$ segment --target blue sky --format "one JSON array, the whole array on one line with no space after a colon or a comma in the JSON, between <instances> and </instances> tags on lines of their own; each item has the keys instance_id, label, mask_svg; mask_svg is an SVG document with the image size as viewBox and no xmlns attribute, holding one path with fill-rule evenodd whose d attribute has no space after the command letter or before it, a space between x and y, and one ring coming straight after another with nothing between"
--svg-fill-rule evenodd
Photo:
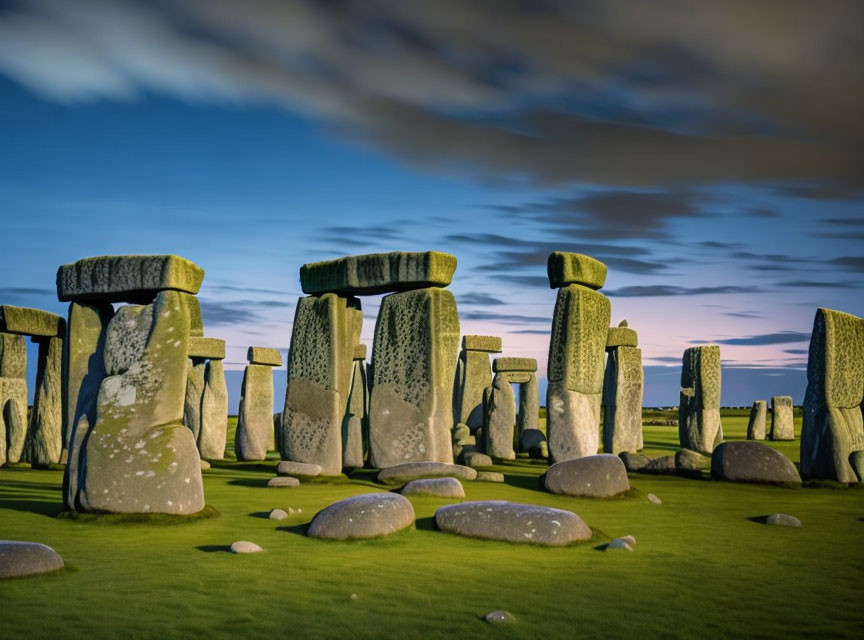
<instances>
[{"instance_id":1,"label":"blue sky","mask_svg":"<svg viewBox=\"0 0 864 640\"><path fill-rule=\"evenodd\" d=\"M0 260L2 302L64 312L52 289L57 266L89 255L176 252L207 270L201 293L207 333L228 340L228 368L241 369L248 344L288 348L301 263L350 253L437 249L456 254L460 262L453 284L465 332L502 335L507 355L536 357L545 366L554 295L545 280L545 258L551 250L582 251L607 262L614 323L625 317L639 333L647 373L646 404L676 404L681 351L702 341L720 342L724 361L725 404L744 404L782 391L803 398L807 340L818 305L864 315L861 79L847 72L864 58L853 32L856 3L792 6L696 3L684 18L667 2L650 9L626 2L610 15L601 3L539 4L526 14L525 4L389 3L221 2L134 3L74 0L67 2L0 2ZM364 339L370 344L379 297L364 298Z\"/></svg>"}]
</instances>

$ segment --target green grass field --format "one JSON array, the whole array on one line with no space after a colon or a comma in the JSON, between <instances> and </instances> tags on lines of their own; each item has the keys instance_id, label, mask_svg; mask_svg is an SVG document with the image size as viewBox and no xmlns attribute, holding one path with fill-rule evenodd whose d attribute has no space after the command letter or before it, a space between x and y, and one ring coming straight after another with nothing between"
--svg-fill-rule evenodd
<instances>
[{"instance_id":1,"label":"green grass field","mask_svg":"<svg viewBox=\"0 0 864 640\"><path fill-rule=\"evenodd\" d=\"M206 501L222 515L180 524L124 523L111 518L73 520L59 517L61 470L0 469L0 539L33 540L51 545L66 559L67 569L57 573L0 582L0 638L493 638L637 637L691 638L860 637L864 623L864 489L790 488L630 474L634 496L607 501L554 496L538 489L537 478L546 468L526 461L494 467L506 474L506 485L464 482L468 499L504 499L566 508L579 514L597 532L593 543L554 549L466 539L434 531L432 515L447 500L411 498L418 518L416 529L372 541L328 542L306 538L302 530L317 510L343 497L381 489L368 470L333 484L313 483L294 489L266 489L277 461L258 464L220 463L205 474ZM676 450L677 427L645 427L646 453L661 454ZM783 511L803 519L804 529L764 526L750 518ZM597 548L605 539L628 534L638 538L637 551L606 553ZM482 614L501 607L519 618L514 625L496 628L479 620ZM733 412L723 420L727 439L743 439L747 416ZM228 545L241 538L259 543L267 552L242 557L225 551ZM260 517L273 507L303 509L280 523ZM798 442L771 444L797 461ZM655 506L644 498L651 492L664 502Z\"/></svg>"}]
</instances>

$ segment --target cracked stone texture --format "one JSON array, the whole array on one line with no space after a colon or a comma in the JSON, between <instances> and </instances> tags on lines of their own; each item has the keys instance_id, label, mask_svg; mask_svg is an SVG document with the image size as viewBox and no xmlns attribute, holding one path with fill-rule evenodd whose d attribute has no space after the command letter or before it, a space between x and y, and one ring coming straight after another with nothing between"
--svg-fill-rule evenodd
<instances>
[{"instance_id":1,"label":"cracked stone texture","mask_svg":"<svg viewBox=\"0 0 864 640\"><path fill-rule=\"evenodd\" d=\"M554 462L596 454L599 447L599 430L604 372L604 355L611 313L610 301L599 292L574 284L559 290L553 317L548 366L547 411L547 431L549 454Z\"/></svg>"},{"instance_id":2,"label":"cracked stone texture","mask_svg":"<svg viewBox=\"0 0 864 640\"><path fill-rule=\"evenodd\" d=\"M144 256L104 256L83 259L60 267L57 274L57 291L59 301L95 302L94 301L145 303L152 302L157 293L164 290L173 290L194 294L198 294L205 272L192 262L176 255L148 255Z\"/></svg>"},{"instance_id":3,"label":"cracked stone texture","mask_svg":"<svg viewBox=\"0 0 864 640\"><path fill-rule=\"evenodd\" d=\"M803 424L801 439L801 474L806 479L827 479L845 483L853 483L862 481L861 455L855 453L864 450L864 417L861 412L864 398L864 319L843 312L821 308L816 313L810 344L807 373L808 383L804 401Z\"/></svg>"},{"instance_id":4,"label":"cracked stone texture","mask_svg":"<svg viewBox=\"0 0 864 640\"><path fill-rule=\"evenodd\" d=\"M515 459L514 442L514 432L516 420L516 413L515 394L509 381L504 376L496 375L491 386L487 390L485 394L486 419L484 424L485 446L485 453L494 458L509 460Z\"/></svg>"},{"instance_id":5,"label":"cracked stone texture","mask_svg":"<svg viewBox=\"0 0 864 640\"><path fill-rule=\"evenodd\" d=\"M189 358L200 358L214 360L220 360L225 358L225 341L220 339L195 336L189 338Z\"/></svg>"},{"instance_id":6,"label":"cracked stone texture","mask_svg":"<svg viewBox=\"0 0 864 640\"><path fill-rule=\"evenodd\" d=\"M720 416L721 376L720 347L716 345L705 345L684 350L679 407L679 439L681 447L691 449L708 456L723 439L723 434Z\"/></svg>"},{"instance_id":7,"label":"cracked stone texture","mask_svg":"<svg viewBox=\"0 0 864 640\"><path fill-rule=\"evenodd\" d=\"M414 524L415 516L412 504L408 499L398 494L390 493L374 493L350 497L339 501L321 510L315 515L308 528L307 535L311 537L342 540L371 538L398 532Z\"/></svg>"},{"instance_id":8,"label":"cracked stone texture","mask_svg":"<svg viewBox=\"0 0 864 640\"><path fill-rule=\"evenodd\" d=\"M771 428L771 440L794 440L793 401L792 396L774 396L771 400L772 411Z\"/></svg>"},{"instance_id":9,"label":"cracked stone texture","mask_svg":"<svg viewBox=\"0 0 864 640\"><path fill-rule=\"evenodd\" d=\"M192 514L204 508L204 499L199 456L192 433L183 423L190 320L188 307L183 294L176 291L161 291L151 305L121 307L105 329L104 363L106 376L101 382L98 394L95 424L90 427L80 455L77 505L81 510L127 513L155 513ZM80 420L89 423L85 414Z\"/></svg>"},{"instance_id":10,"label":"cracked stone texture","mask_svg":"<svg viewBox=\"0 0 864 640\"><path fill-rule=\"evenodd\" d=\"M268 365L274 367L282 367L282 357L281 353L278 349L250 346L247 352L247 359L250 364Z\"/></svg>"},{"instance_id":11,"label":"cracked stone texture","mask_svg":"<svg viewBox=\"0 0 864 640\"><path fill-rule=\"evenodd\" d=\"M455 422L467 425L472 432L482 425L484 420L483 399L483 392L492 382L489 350L464 349L467 338L492 338L485 336L464 336L463 341L463 349L460 354L457 365L457 378L454 387ZM500 338L496 339L500 346Z\"/></svg>"},{"instance_id":12,"label":"cracked stone texture","mask_svg":"<svg viewBox=\"0 0 864 640\"><path fill-rule=\"evenodd\" d=\"M638 335L636 331L625 326L619 326L617 327L610 327L608 330L606 348L611 349L617 347L638 347Z\"/></svg>"},{"instance_id":13,"label":"cracked stone texture","mask_svg":"<svg viewBox=\"0 0 864 640\"><path fill-rule=\"evenodd\" d=\"M184 408L184 423L192 432L196 442L199 440L201 428L201 416L202 398L204 387L204 381L206 362L203 358L187 358L187 375Z\"/></svg>"},{"instance_id":14,"label":"cracked stone texture","mask_svg":"<svg viewBox=\"0 0 864 640\"><path fill-rule=\"evenodd\" d=\"M750 441L720 443L715 450L711 459L711 472L713 477L725 480L758 483L801 483L801 478L793 463L781 453L767 445Z\"/></svg>"},{"instance_id":15,"label":"cracked stone texture","mask_svg":"<svg viewBox=\"0 0 864 640\"><path fill-rule=\"evenodd\" d=\"M209 460L219 460L224 459L227 441L228 417L228 394L222 359L215 359L207 362L204 375L204 386L201 399L201 427L197 443L201 458Z\"/></svg>"},{"instance_id":16,"label":"cracked stone texture","mask_svg":"<svg viewBox=\"0 0 864 640\"><path fill-rule=\"evenodd\" d=\"M265 460L267 451L274 446L273 412L274 399L272 367L267 365L249 364L245 369L241 389L241 395L234 447L237 460L248 461Z\"/></svg>"},{"instance_id":17,"label":"cracked stone texture","mask_svg":"<svg viewBox=\"0 0 864 640\"><path fill-rule=\"evenodd\" d=\"M610 454L599 454L556 463L551 466L545 475L545 485L548 491L557 494L606 498L628 491L630 487L625 466L620 457Z\"/></svg>"},{"instance_id":18,"label":"cracked stone texture","mask_svg":"<svg viewBox=\"0 0 864 640\"><path fill-rule=\"evenodd\" d=\"M362 326L362 312L359 300L329 293L318 296L301 297L297 304L289 355L286 396L282 416L282 455L289 460L320 465L326 475L339 475L343 465L343 426L349 402L354 364L354 353Z\"/></svg>"},{"instance_id":19,"label":"cracked stone texture","mask_svg":"<svg viewBox=\"0 0 864 640\"><path fill-rule=\"evenodd\" d=\"M766 437L766 428L767 402L763 400L758 400L753 403L750 414L748 423L747 436L748 440L764 440Z\"/></svg>"},{"instance_id":20,"label":"cracked stone texture","mask_svg":"<svg viewBox=\"0 0 864 640\"><path fill-rule=\"evenodd\" d=\"M602 288L605 283L607 268L605 264L587 255L568 252L552 252L547 261L547 271L551 288L561 288L572 284L581 285L594 290Z\"/></svg>"},{"instance_id":21,"label":"cracked stone texture","mask_svg":"<svg viewBox=\"0 0 864 640\"><path fill-rule=\"evenodd\" d=\"M300 270L301 289L307 294L333 293L350 296L379 294L431 287L444 287L450 284L457 265L456 257L446 253L430 251L426 252L399 252L358 255L303 265Z\"/></svg>"},{"instance_id":22,"label":"cracked stone texture","mask_svg":"<svg viewBox=\"0 0 864 640\"><path fill-rule=\"evenodd\" d=\"M549 546L564 546L574 542L590 540L592 531L579 516L572 512L549 507L493 500L447 505L436 510L435 521L438 528L442 531L458 535L516 543Z\"/></svg>"},{"instance_id":23,"label":"cracked stone texture","mask_svg":"<svg viewBox=\"0 0 864 640\"><path fill-rule=\"evenodd\" d=\"M453 386L460 334L460 327L455 298L450 291L438 287L391 294L383 298L376 325L373 349L373 375L371 385L369 419L371 464L376 467L384 468L412 461L436 461L449 463L453 461L451 434L453 426Z\"/></svg>"},{"instance_id":24,"label":"cracked stone texture","mask_svg":"<svg viewBox=\"0 0 864 640\"><path fill-rule=\"evenodd\" d=\"M60 462L63 448L62 366L63 341L60 337L39 338L38 363L36 377L36 387L28 432L28 442L25 448L27 452L27 459L33 466L46 466Z\"/></svg>"},{"instance_id":25,"label":"cracked stone texture","mask_svg":"<svg viewBox=\"0 0 864 640\"><path fill-rule=\"evenodd\" d=\"M38 309L18 307L10 305L0 305L0 332L40 337L65 337L66 320L59 315Z\"/></svg>"},{"instance_id":26,"label":"cracked stone texture","mask_svg":"<svg viewBox=\"0 0 864 640\"><path fill-rule=\"evenodd\" d=\"M609 350L607 360L602 402L604 409L603 442L604 452L617 454L623 451L637 452L643 448L642 419L642 406L644 383L641 350L630 346L620 346Z\"/></svg>"}]
</instances>

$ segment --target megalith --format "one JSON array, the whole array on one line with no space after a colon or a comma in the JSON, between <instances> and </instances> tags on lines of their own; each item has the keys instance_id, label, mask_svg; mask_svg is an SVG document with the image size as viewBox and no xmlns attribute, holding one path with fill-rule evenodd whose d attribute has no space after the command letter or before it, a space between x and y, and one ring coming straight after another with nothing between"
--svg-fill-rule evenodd
<instances>
[{"instance_id":1,"label":"megalith","mask_svg":"<svg viewBox=\"0 0 864 640\"><path fill-rule=\"evenodd\" d=\"M277 349L258 347L249 347L247 354L248 363L245 369L242 384L238 419L234 446L237 460L246 461L264 460L268 451L274 447L274 412L273 367L282 367L282 355Z\"/></svg>"},{"instance_id":2,"label":"megalith","mask_svg":"<svg viewBox=\"0 0 864 640\"><path fill-rule=\"evenodd\" d=\"M758 400L753 403L750 414L748 423L747 436L748 440L764 440L766 437L766 428L767 402L763 400Z\"/></svg>"},{"instance_id":3,"label":"megalith","mask_svg":"<svg viewBox=\"0 0 864 640\"><path fill-rule=\"evenodd\" d=\"M14 464L20 462L23 453L27 429L28 396L26 378L26 340L24 336L1 332L0 337L0 412L0 463Z\"/></svg>"},{"instance_id":4,"label":"megalith","mask_svg":"<svg viewBox=\"0 0 864 640\"><path fill-rule=\"evenodd\" d=\"M602 404L604 409L603 446L605 453L635 452L643 449L642 421L642 404L644 384L641 351L638 347L638 337L636 331L628 327L627 321L623 320L618 327L610 327L606 344L607 358L603 388Z\"/></svg>"},{"instance_id":5,"label":"megalith","mask_svg":"<svg viewBox=\"0 0 864 640\"><path fill-rule=\"evenodd\" d=\"M491 386L486 389L484 402L485 410L484 433L486 453L490 456L501 459L514 459L516 449L523 450L539 446L538 435L541 440L543 434L539 430L539 402L536 375L537 364L536 359L505 357L494 359L493 364L494 378ZM518 384L520 388L518 412L513 384Z\"/></svg>"},{"instance_id":6,"label":"megalith","mask_svg":"<svg viewBox=\"0 0 864 640\"><path fill-rule=\"evenodd\" d=\"M67 413L76 419L70 426L68 463L64 480L66 506L74 510L131 513L191 514L205 507L199 459L193 434L183 423L190 333L199 335L203 328L196 294L203 278L203 270L182 257L164 256L112 256L85 259L59 268L57 279L58 299L71 302L68 323L66 389L75 392L67 397ZM130 303L112 312L111 303Z\"/></svg>"},{"instance_id":7,"label":"megalith","mask_svg":"<svg viewBox=\"0 0 864 640\"><path fill-rule=\"evenodd\" d=\"M363 466L368 439L368 391L365 361L367 356L367 346L363 344L356 344L354 348L353 361L353 369L347 408L344 419L342 436L343 468L358 468Z\"/></svg>"},{"instance_id":8,"label":"megalith","mask_svg":"<svg viewBox=\"0 0 864 640\"><path fill-rule=\"evenodd\" d=\"M197 378L192 386L187 379L186 407L184 412L187 426L195 433L200 457L207 460L220 460L224 458L227 437L228 417L228 395L223 363L225 356L225 341L220 339L200 337L190 337L189 364L196 369L202 368L200 383ZM193 426L197 422L197 432ZM201 368L199 362L203 364Z\"/></svg>"},{"instance_id":9,"label":"megalith","mask_svg":"<svg viewBox=\"0 0 864 640\"><path fill-rule=\"evenodd\" d=\"M807 374L808 381L803 408L803 423L800 447L800 468L803 479L827 479L845 483L854 483L864 481L864 417L861 412L864 398L864 319L847 313L823 308L818 308L810 341Z\"/></svg>"},{"instance_id":10,"label":"megalith","mask_svg":"<svg viewBox=\"0 0 864 640\"><path fill-rule=\"evenodd\" d=\"M552 325L548 364L547 413L547 433L550 458L555 462L596 454L599 446L599 431L604 372L604 357L611 312L610 301L598 291L605 282L607 268L603 263L586 255L554 251L549 257L547 265L550 286L558 290Z\"/></svg>"},{"instance_id":11,"label":"megalith","mask_svg":"<svg viewBox=\"0 0 864 640\"><path fill-rule=\"evenodd\" d=\"M690 449L709 456L723 439L720 415L721 379L720 349L718 345L705 345L686 349L683 358L679 407L679 440L682 448Z\"/></svg>"},{"instance_id":12,"label":"megalith","mask_svg":"<svg viewBox=\"0 0 864 640\"><path fill-rule=\"evenodd\" d=\"M492 336L467 335L462 337L462 347L457 364L457 370L454 388L454 405L455 409L454 420L457 424L465 424L473 432L484 424L483 392L492 382L490 354L501 352L502 342L500 337Z\"/></svg>"},{"instance_id":13,"label":"megalith","mask_svg":"<svg viewBox=\"0 0 864 640\"><path fill-rule=\"evenodd\" d=\"M791 396L773 396L771 400L772 419L771 420L771 440L795 440L795 434L794 436L793 400Z\"/></svg>"}]
</instances>

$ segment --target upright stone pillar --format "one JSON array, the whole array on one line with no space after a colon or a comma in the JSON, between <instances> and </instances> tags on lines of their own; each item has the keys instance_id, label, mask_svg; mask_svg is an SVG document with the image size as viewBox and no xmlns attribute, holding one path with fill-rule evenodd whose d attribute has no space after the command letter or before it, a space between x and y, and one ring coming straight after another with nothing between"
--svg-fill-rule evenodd
<instances>
[{"instance_id":1,"label":"upright stone pillar","mask_svg":"<svg viewBox=\"0 0 864 640\"><path fill-rule=\"evenodd\" d=\"M190 357L187 362L187 372L184 411L184 424L191 430L196 441L199 439L201 427L201 403L204 387L204 379L206 367L206 359L197 357Z\"/></svg>"},{"instance_id":2,"label":"upright stone pillar","mask_svg":"<svg viewBox=\"0 0 864 640\"><path fill-rule=\"evenodd\" d=\"M246 461L264 460L268 450L274 446L273 412L274 414L273 367L280 367L282 363L281 353L276 349L257 347L249 347L247 355L248 364L245 370L241 390L241 395L237 427L235 434L235 452L237 460Z\"/></svg>"},{"instance_id":3,"label":"upright stone pillar","mask_svg":"<svg viewBox=\"0 0 864 640\"><path fill-rule=\"evenodd\" d=\"M26 378L26 341L23 336L2 332L0 336L0 413L0 463L20 463L24 447L27 429L27 419L28 397Z\"/></svg>"},{"instance_id":4,"label":"upright stone pillar","mask_svg":"<svg viewBox=\"0 0 864 640\"><path fill-rule=\"evenodd\" d=\"M636 332L628 327L626 319L617 326L609 329L606 347L608 353L603 390L604 419L603 432L604 453L636 452L643 448L642 420L642 404L644 384L641 351L638 347L638 337Z\"/></svg>"},{"instance_id":5,"label":"upright stone pillar","mask_svg":"<svg viewBox=\"0 0 864 640\"><path fill-rule=\"evenodd\" d=\"M551 288L559 288L553 319L548 364L547 413L547 433L550 458L555 462L596 454L599 446L599 430L604 371L604 354L611 312L609 300L597 290L605 284L606 268L604 264L588 256L573 253L555 252L550 255L547 267Z\"/></svg>"},{"instance_id":6,"label":"upright stone pillar","mask_svg":"<svg viewBox=\"0 0 864 640\"><path fill-rule=\"evenodd\" d=\"M539 404L537 394L536 375L537 361L530 358L498 358L493 361L494 379L485 396L486 420L484 425L485 449L487 454L498 459L515 459L515 446L531 442L535 448L539 445L538 436L542 439L542 433L537 429L539 420ZM520 385L520 397L518 414L513 387L514 383ZM536 430L536 434L527 432Z\"/></svg>"},{"instance_id":7,"label":"upright stone pillar","mask_svg":"<svg viewBox=\"0 0 864 640\"><path fill-rule=\"evenodd\" d=\"M353 371L347 409L343 423L342 440L343 468L358 468L363 466L365 449L364 443L368 441L368 392L365 363L367 348L365 344L356 344L354 350Z\"/></svg>"},{"instance_id":8,"label":"upright stone pillar","mask_svg":"<svg viewBox=\"0 0 864 640\"><path fill-rule=\"evenodd\" d=\"M864 418L861 411L864 398L864 319L843 312L820 308L816 312L810 343L807 373L808 383L804 401L803 422L800 450L800 469L803 479L826 479L846 483L861 482L864 478Z\"/></svg>"},{"instance_id":9,"label":"upright stone pillar","mask_svg":"<svg viewBox=\"0 0 864 640\"><path fill-rule=\"evenodd\" d=\"M775 396L771 398L772 417L771 422L771 440L779 441L795 439L794 431L793 404L793 400L791 396Z\"/></svg>"},{"instance_id":10,"label":"upright stone pillar","mask_svg":"<svg viewBox=\"0 0 864 640\"><path fill-rule=\"evenodd\" d=\"M758 400L753 403L750 414L748 423L747 438L751 440L764 440L766 437L766 427L767 405L766 401L762 400Z\"/></svg>"},{"instance_id":11,"label":"upright stone pillar","mask_svg":"<svg viewBox=\"0 0 864 640\"><path fill-rule=\"evenodd\" d=\"M199 360L204 362L200 394L194 392L195 386L191 386L187 380L186 407L184 412L187 427L197 419L199 426L197 437L197 442L200 458L210 460L220 460L224 458L227 437L228 411L228 396L223 363L225 356L225 341L213 338L190 337L190 364Z\"/></svg>"},{"instance_id":12,"label":"upright stone pillar","mask_svg":"<svg viewBox=\"0 0 864 640\"><path fill-rule=\"evenodd\" d=\"M67 362L67 389L77 389L77 397L67 397L67 415L75 415L65 480L67 507L86 511L191 514L205 507L199 460L192 432L183 425L189 335L201 330L200 308L195 297L203 278L203 271L192 263L176 256L114 256L85 259L60 268L57 279L58 299L71 302ZM129 302L104 324L108 311L103 303ZM92 363L95 357L101 359L101 365Z\"/></svg>"},{"instance_id":13,"label":"upright stone pillar","mask_svg":"<svg viewBox=\"0 0 864 640\"><path fill-rule=\"evenodd\" d=\"M490 354L501 352L502 342L500 337L491 336L467 335L462 337L462 347L457 366L457 379L454 389L455 423L467 425L472 433L482 426L484 420L483 397L484 390L493 382L490 363Z\"/></svg>"},{"instance_id":14,"label":"upright stone pillar","mask_svg":"<svg viewBox=\"0 0 864 640\"><path fill-rule=\"evenodd\" d=\"M679 410L679 439L681 447L693 450L709 456L714 449L724 439L720 416L721 388L721 373L720 348L716 344L689 348L684 352L683 361Z\"/></svg>"}]
</instances>

